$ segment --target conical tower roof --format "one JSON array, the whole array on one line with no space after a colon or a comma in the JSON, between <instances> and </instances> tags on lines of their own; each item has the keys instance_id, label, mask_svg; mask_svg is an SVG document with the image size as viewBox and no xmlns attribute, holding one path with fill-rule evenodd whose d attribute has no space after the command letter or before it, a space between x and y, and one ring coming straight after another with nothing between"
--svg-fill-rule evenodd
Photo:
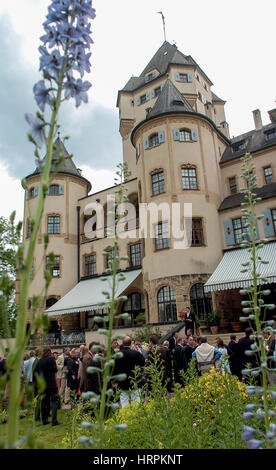
<instances>
[{"instance_id":1,"label":"conical tower roof","mask_svg":"<svg viewBox=\"0 0 276 470\"><path fill-rule=\"evenodd\" d=\"M91 184L86 178L82 177L80 173L72 159L73 158L68 158L69 154L60 137L58 137L55 141L53 145L53 150L51 168L50 172L65 173L63 174L73 175L84 180L88 183L88 193L91 189ZM26 177L27 178L41 173L42 171L41 167L37 166L34 172ZM64 157L62 161L57 164L58 161L61 155ZM42 167L45 160L45 156L42 162Z\"/></svg>"},{"instance_id":2,"label":"conical tower roof","mask_svg":"<svg viewBox=\"0 0 276 470\"><path fill-rule=\"evenodd\" d=\"M174 85L169 78L165 84L152 109L148 113L146 119L149 119L165 113L193 112L192 108L188 102Z\"/></svg>"}]
</instances>

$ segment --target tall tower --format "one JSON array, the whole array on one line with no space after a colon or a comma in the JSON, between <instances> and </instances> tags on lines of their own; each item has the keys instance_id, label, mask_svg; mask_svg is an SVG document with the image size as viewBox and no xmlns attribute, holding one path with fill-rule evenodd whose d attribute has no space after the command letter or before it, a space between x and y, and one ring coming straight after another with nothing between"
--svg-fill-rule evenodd
<instances>
[{"instance_id":1,"label":"tall tower","mask_svg":"<svg viewBox=\"0 0 276 470\"><path fill-rule=\"evenodd\" d=\"M224 108L225 101L217 97L211 90L212 82L190 55L186 56L174 46L165 41L148 64L139 77L132 77L123 89L119 91L117 104L120 110L120 129L123 140L124 161L128 164L133 176L137 176L139 202L160 204L165 203L170 205L170 218L164 220L158 212L158 223L152 224L148 213L147 224L154 231L155 237L150 239L149 232L144 242L143 277L145 290L148 294L151 322L174 321L185 306L190 304L190 298L200 290L218 263L223 243L219 227L219 215L217 210L221 200L221 178L219 164L221 154L229 143L229 130L225 119ZM192 246L187 249L175 249L172 227L172 203L179 203L182 215L184 203L192 203ZM183 214L180 219L180 228L183 228Z\"/></svg>"},{"instance_id":2,"label":"tall tower","mask_svg":"<svg viewBox=\"0 0 276 470\"><path fill-rule=\"evenodd\" d=\"M53 251L55 257L55 262L52 272L52 280L49 287L45 307L49 307L70 290L78 281L78 268L77 215L78 200L86 196L91 189L91 184L81 174L70 157L61 139L57 138L54 144L51 172L51 177L48 192L45 199L44 211L34 255L32 274L29 295L30 293L29 306L33 295L39 295L45 283L44 276L45 263L47 263L47 255ZM28 245L30 234L30 219L35 213L37 205L39 191L41 190L41 171L38 166L35 171L26 177L27 186L24 207L24 228L23 232L25 251ZM49 242L46 254L46 261L43 260L44 248L44 234L49 235ZM64 159L59 163L61 154Z\"/></svg>"}]
</instances>

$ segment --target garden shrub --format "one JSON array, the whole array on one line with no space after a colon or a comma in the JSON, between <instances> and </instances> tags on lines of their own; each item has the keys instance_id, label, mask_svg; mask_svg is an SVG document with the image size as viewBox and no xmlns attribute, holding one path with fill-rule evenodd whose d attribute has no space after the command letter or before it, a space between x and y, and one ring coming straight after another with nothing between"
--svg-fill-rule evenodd
<instances>
[{"instance_id":1,"label":"garden shrub","mask_svg":"<svg viewBox=\"0 0 276 470\"><path fill-rule=\"evenodd\" d=\"M104 447L110 449L213 449L246 448L246 443L242 439L242 415L245 403L249 401L245 391L245 385L234 376L222 373L214 369L200 377L193 376L190 383L184 389L177 385L173 394L164 396L163 391L159 389L159 395L155 390L154 397L144 402L138 403L134 402L122 409L116 410L106 422L104 438ZM124 423L128 426L124 431L116 430L113 426ZM64 438L63 443L64 447L69 447L69 442ZM83 431L79 427L77 435L82 436ZM90 434L91 438L95 432L95 428L91 429Z\"/></svg>"}]
</instances>

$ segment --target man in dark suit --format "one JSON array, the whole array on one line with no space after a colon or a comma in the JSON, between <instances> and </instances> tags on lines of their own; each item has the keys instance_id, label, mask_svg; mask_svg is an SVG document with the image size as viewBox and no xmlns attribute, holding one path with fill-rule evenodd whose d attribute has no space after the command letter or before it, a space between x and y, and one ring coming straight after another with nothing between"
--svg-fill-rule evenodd
<instances>
[{"instance_id":1,"label":"man in dark suit","mask_svg":"<svg viewBox=\"0 0 276 470\"><path fill-rule=\"evenodd\" d=\"M173 356L174 376L174 381L177 383L182 384L180 373L181 369L183 372L185 368L184 349L184 346L183 348L184 342L184 338L178 338L177 340L177 344L174 350Z\"/></svg>"},{"instance_id":2,"label":"man in dark suit","mask_svg":"<svg viewBox=\"0 0 276 470\"><path fill-rule=\"evenodd\" d=\"M157 352L160 358L160 370L162 370L162 384L165 385L166 383L167 392L172 393L173 377L172 354L170 349L163 346L159 344L159 339L157 335L154 334L149 337L149 349L147 365L154 363L154 350L157 349ZM150 390L150 383L148 387Z\"/></svg>"},{"instance_id":3,"label":"man in dark suit","mask_svg":"<svg viewBox=\"0 0 276 470\"><path fill-rule=\"evenodd\" d=\"M173 336L169 339L169 350L170 350L172 354L176 346L178 337L179 336L177 332L175 332L174 334L173 332Z\"/></svg>"},{"instance_id":4,"label":"man in dark suit","mask_svg":"<svg viewBox=\"0 0 276 470\"><path fill-rule=\"evenodd\" d=\"M253 335L254 333L252 328L249 327L245 329L245 337L242 337L238 342L238 370L240 380L242 377L242 375L241 371L246 368L246 364L250 364L251 368L256 368L258 363L256 354L255 354L251 356L247 356L244 351L251 350L250 346L254 343L254 339L250 339L250 335Z\"/></svg>"},{"instance_id":5,"label":"man in dark suit","mask_svg":"<svg viewBox=\"0 0 276 470\"><path fill-rule=\"evenodd\" d=\"M122 358L116 359L115 364L113 375L126 374L126 379L122 381L118 381L118 388L121 390L120 401L122 408L127 405L131 401L140 401L140 397L139 390L133 390L131 378L134 378L134 370L137 365L140 369L145 365L145 361L144 357L141 353L136 350L131 348L132 346L132 342L130 337L126 336L123 340L120 352L122 352L123 356ZM142 384L142 371L139 377L138 388L140 388Z\"/></svg>"},{"instance_id":6,"label":"man in dark suit","mask_svg":"<svg viewBox=\"0 0 276 470\"><path fill-rule=\"evenodd\" d=\"M98 377L98 372L87 374L87 367L99 367L99 363L94 361L93 346L100 344L96 342L91 342L89 345L89 350L84 356L82 362L83 365L82 370L82 374L80 378L80 387L84 392L91 391L97 394L100 394L101 388L101 384L102 376Z\"/></svg>"},{"instance_id":7,"label":"man in dark suit","mask_svg":"<svg viewBox=\"0 0 276 470\"><path fill-rule=\"evenodd\" d=\"M230 335L230 341L227 346L227 349L229 357L229 362L230 368L232 375L240 376L240 365L239 367L240 362L239 359L238 344L236 340L236 335Z\"/></svg>"},{"instance_id":8,"label":"man in dark suit","mask_svg":"<svg viewBox=\"0 0 276 470\"><path fill-rule=\"evenodd\" d=\"M44 347L41 359L39 359L35 372L39 375L43 377L46 385L41 401L41 413L43 426L49 423L48 418L49 416L50 402L52 407L52 427L60 424L57 419L57 411L59 407L59 398L57 385L56 380L56 375L57 369L56 362L53 356L49 347Z\"/></svg>"},{"instance_id":9,"label":"man in dark suit","mask_svg":"<svg viewBox=\"0 0 276 470\"><path fill-rule=\"evenodd\" d=\"M195 317L194 313L192 313L189 307L186 307L185 325L185 333L187 336L187 332L190 328L192 331L192 336L194 333L194 327Z\"/></svg>"},{"instance_id":10,"label":"man in dark suit","mask_svg":"<svg viewBox=\"0 0 276 470\"><path fill-rule=\"evenodd\" d=\"M184 371L186 372L188 369L190 362L192 359L192 354L195 349L196 343L193 337L193 336L190 335L187 340L185 345L184 346L183 350L184 364Z\"/></svg>"}]
</instances>

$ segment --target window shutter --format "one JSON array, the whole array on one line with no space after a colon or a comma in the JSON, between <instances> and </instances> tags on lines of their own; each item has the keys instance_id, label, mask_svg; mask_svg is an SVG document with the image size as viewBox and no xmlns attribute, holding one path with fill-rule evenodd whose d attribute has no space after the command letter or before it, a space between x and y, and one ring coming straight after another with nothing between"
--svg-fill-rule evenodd
<instances>
[{"instance_id":1,"label":"window shutter","mask_svg":"<svg viewBox=\"0 0 276 470\"><path fill-rule=\"evenodd\" d=\"M187 80L188 82L192 82L192 75L193 74L189 73L187 75Z\"/></svg>"},{"instance_id":2,"label":"window shutter","mask_svg":"<svg viewBox=\"0 0 276 470\"><path fill-rule=\"evenodd\" d=\"M179 141L180 136L179 133L179 129L174 128L173 131L173 140L178 141Z\"/></svg>"},{"instance_id":3,"label":"window shutter","mask_svg":"<svg viewBox=\"0 0 276 470\"><path fill-rule=\"evenodd\" d=\"M151 97L151 92L149 91L147 92L146 93L146 101L149 101Z\"/></svg>"},{"instance_id":4,"label":"window shutter","mask_svg":"<svg viewBox=\"0 0 276 470\"><path fill-rule=\"evenodd\" d=\"M161 92L164 87L164 84L162 84L161 87Z\"/></svg>"},{"instance_id":5,"label":"window shutter","mask_svg":"<svg viewBox=\"0 0 276 470\"><path fill-rule=\"evenodd\" d=\"M235 241L233 227L232 220L230 219L225 221L224 222L224 229L226 245L228 246L236 244L235 243Z\"/></svg>"},{"instance_id":6,"label":"window shutter","mask_svg":"<svg viewBox=\"0 0 276 470\"><path fill-rule=\"evenodd\" d=\"M176 81L180 81L180 77L179 73L175 73L175 79Z\"/></svg>"},{"instance_id":7,"label":"window shutter","mask_svg":"<svg viewBox=\"0 0 276 470\"><path fill-rule=\"evenodd\" d=\"M274 230L273 223L270 210L265 210L262 212L264 216L263 221L263 222L265 237L272 237L275 235Z\"/></svg>"},{"instance_id":8,"label":"window shutter","mask_svg":"<svg viewBox=\"0 0 276 470\"><path fill-rule=\"evenodd\" d=\"M155 96L155 93L153 88L150 92L150 97L152 100Z\"/></svg>"},{"instance_id":9,"label":"window shutter","mask_svg":"<svg viewBox=\"0 0 276 470\"><path fill-rule=\"evenodd\" d=\"M64 185L60 185L59 188L59 194L64 194Z\"/></svg>"},{"instance_id":10,"label":"window shutter","mask_svg":"<svg viewBox=\"0 0 276 470\"><path fill-rule=\"evenodd\" d=\"M161 143L165 142L165 135L164 131L160 131L158 134L158 139L160 144Z\"/></svg>"},{"instance_id":11,"label":"window shutter","mask_svg":"<svg viewBox=\"0 0 276 470\"><path fill-rule=\"evenodd\" d=\"M34 189L34 197L38 196L38 192L39 190L38 186L35 186Z\"/></svg>"},{"instance_id":12,"label":"window shutter","mask_svg":"<svg viewBox=\"0 0 276 470\"><path fill-rule=\"evenodd\" d=\"M149 139L148 138L144 138L144 148L145 150L149 148Z\"/></svg>"},{"instance_id":13,"label":"window shutter","mask_svg":"<svg viewBox=\"0 0 276 470\"><path fill-rule=\"evenodd\" d=\"M196 129L192 130L191 131L191 137L192 141L196 141L198 140L198 136L197 131Z\"/></svg>"},{"instance_id":14,"label":"window shutter","mask_svg":"<svg viewBox=\"0 0 276 470\"><path fill-rule=\"evenodd\" d=\"M137 97L136 100L136 104L138 107L141 103L141 101L140 97Z\"/></svg>"}]
</instances>

